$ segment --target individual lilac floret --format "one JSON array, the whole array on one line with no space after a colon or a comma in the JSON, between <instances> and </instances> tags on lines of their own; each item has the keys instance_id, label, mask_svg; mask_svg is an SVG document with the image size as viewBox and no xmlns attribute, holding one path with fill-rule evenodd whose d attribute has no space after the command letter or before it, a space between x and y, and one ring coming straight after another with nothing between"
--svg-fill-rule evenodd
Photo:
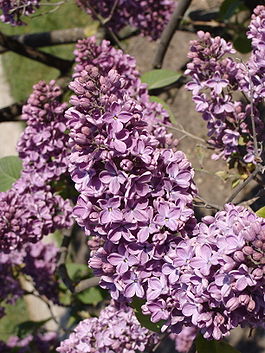
<instances>
[{"instance_id":1,"label":"individual lilac floret","mask_svg":"<svg viewBox=\"0 0 265 353\"><path fill-rule=\"evenodd\" d=\"M68 142L69 138L66 129L64 114L67 107L67 103L61 103L60 98L62 91L52 80L48 85L43 81L41 81L33 87L33 92L28 99L27 104L23 106L22 119L27 122L27 126L21 136L17 145L19 156L23 162L23 172L26 174L35 174L31 181L39 186L43 183L49 182L58 178L67 171L68 159L68 151L69 147Z\"/></svg>"},{"instance_id":2,"label":"individual lilac floret","mask_svg":"<svg viewBox=\"0 0 265 353\"><path fill-rule=\"evenodd\" d=\"M69 200L64 200L61 196L53 194L49 186L44 186L40 189L35 186L30 186L30 182L27 175L23 175L13 186L10 190L0 193L0 251L9 252L21 247L24 244L29 242L36 243L45 236L53 232L58 229L68 228L72 223L72 207Z\"/></svg>"},{"instance_id":3,"label":"individual lilac floret","mask_svg":"<svg viewBox=\"0 0 265 353\"><path fill-rule=\"evenodd\" d=\"M71 98L72 107L65 113L68 119L72 148L70 170L72 178L80 195L75 208L75 214L78 222L85 230L87 235L97 236L103 240L103 247L94 251L90 264L97 276L102 276L101 285L110 290L114 299L121 297L146 296L150 278L155 272L155 277L159 277L163 260L163 251L167 251L169 241L176 241L176 232L183 236L194 224L194 213L192 207L192 200L196 192L193 180L194 173L184 154L179 151L167 149L171 139L161 127L159 115L150 110L154 107L149 104L149 96L140 83L133 61L126 55L112 48L105 42L100 46L96 46L94 39L80 42L82 53L87 44L86 55L82 57L78 55L78 63L74 81L69 85L76 95ZM151 283L152 290L147 296L159 295L156 280ZM156 105L158 111L163 111L160 105ZM116 56L122 59L116 63ZM85 69L81 70L80 63Z\"/></svg>"},{"instance_id":4,"label":"individual lilac floret","mask_svg":"<svg viewBox=\"0 0 265 353\"><path fill-rule=\"evenodd\" d=\"M40 0L0 0L0 8L2 12L2 14L0 17L1 21L15 26L22 25L25 23L21 20L22 15L23 16L28 16L34 13L39 6Z\"/></svg>"},{"instance_id":5,"label":"individual lilac floret","mask_svg":"<svg viewBox=\"0 0 265 353\"><path fill-rule=\"evenodd\" d=\"M255 49L255 44L257 47L257 38L261 38L262 32L260 26L258 32L253 29L255 22L260 23L254 16L250 25L249 38L252 38L254 51L250 60L245 64L239 62L228 56L235 53L231 44L219 37L212 38L210 34L199 31L197 40L191 41L190 51L188 55L192 61L187 66L186 74L192 77L191 81L187 84L187 88L192 91L193 96L193 100L196 105L196 109L207 123L209 143L218 152L211 156L215 159L222 158L231 164L229 166L240 165L245 167L247 163L256 163L253 138L253 133L251 121L251 109L250 100L253 99L254 111L253 111L258 141L264 141L264 125L260 117L260 113L257 106L262 96L260 93L264 89L261 82L263 75L262 66L264 67L264 60L258 59L257 49ZM244 99L239 100L235 95L239 91L244 91L249 98L248 102ZM265 48L260 40L258 48ZM264 16L265 12L261 10L262 16ZM253 89L254 85L260 87ZM250 85L250 77L253 82ZM255 11L260 15L260 11ZM255 65L258 61L259 65ZM260 80L259 84L256 80ZM255 92L258 88L259 92Z\"/></svg>"},{"instance_id":6,"label":"individual lilac floret","mask_svg":"<svg viewBox=\"0 0 265 353\"><path fill-rule=\"evenodd\" d=\"M105 23L107 27L116 32L129 25L139 30L141 34L155 40L161 35L173 12L175 5L175 1L171 0L148 0L144 1L132 0L93 0L89 2L89 6L86 5L86 1L77 0L78 5L82 7L87 12L96 18L90 8L90 5L97 14L109 21Z\"/></svg>"},{"instance_id":7,"label":"individual lilac floret","mask_svg":"<svg viewBox=\"0 0 265 353\"><path fill-rule=\"evenodd\" d=\"M85 352L110 353L126 353L143 352L158 342L158 335L142 327L137 320L133 311L133 309L127 306L118 306L116 302L111 302L111 304L101 311L98 318L91 318L81 321L75 329L73 333L70 334L69 338L62 342L57 351L61 353L81 353Z\"/></svg>"},{"instance_id":8,"label":"individual lilac floret","mask_svg":"<svg viewBox=\"0 0 265 353\"><path fill-rule=\"evenodd\" d=\"M259 217L242 206L227 204L223 211L218 212L214 217L205 217L195 230L193 238L182 240L175 244L171 243L168 253L163 257L168 265L163 266L162 271L165 276L165 281L167 290L154 300L147 299L147 303L142 307L145 314L151 314L151 320L156 321L157 314L163 308L167 321L165 328L169 326L172 332L179 333L183 326L195 326L206 338L219 340L237 326L264 327L265 312L264 291L265 279L264 275L265 267L265 250L264 246L265 232L265 219ZM175 270L179 278L173 282L170 278L170 274Z\"/></svg>"}]
</instances>

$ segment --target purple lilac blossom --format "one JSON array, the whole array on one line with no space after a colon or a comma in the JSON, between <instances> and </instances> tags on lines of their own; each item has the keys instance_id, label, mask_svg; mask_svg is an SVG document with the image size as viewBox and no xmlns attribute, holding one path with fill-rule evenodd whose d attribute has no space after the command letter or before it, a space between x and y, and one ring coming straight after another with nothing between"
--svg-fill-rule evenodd
<instances>
[{"instance_id":1,"label":"purple lilac blossom","mask_svg":"<svg viewBox=\"0 0 265 353\"><path fill-rule=\"evenodd\" d=\"M89 1L89 5L86 4L86 0L77 0L77 4L83 8L86 12L96 18L89 7L90 6L92 7L97 14L103 17L103 19L110 19L106 24L110 29L116 32L129 25L139 30L142 35L147 36L151 39L154 40L158 39L169 20L173 12L176 2L173 0L159 0L161 1L153 0L117 0L117 4L115 0L95 0Z\"/></svg>"},{"instance_id":2,"label":"purple lilac blossom","mask_svg":"<svg viewBox=\"0 0 265 353\"><path fill-rule=\"evenodd\" d=\"M117 303L113 302L111 304L101 311L98 318L91 318L81 321L75 329L74 332L70 334L69 338L62 342L57 351L61 353L82 353L86 352L109 353L132 353L137 351L144 352L146 348L152 347L156 343L158 342L158 335L142 327L137 320L133 311L130 307L126 306L119 307Z\"/></svg>"},{"instance_id":3,"label":"purple lilac blossom","mask_svg":"<svg viewBox=\"0 0 265 353\"><path fill-rule=\"evenodd\" d=\"M59 287L58 283L58 279L56 273L59 251L59 249L52 243L45 243L41 241L35 244L27 244L24 248L24 252L25 254L23 260L24 266L22 270L23 273L31 277L33 281L34 287L37 290L39 294L44 296L55 303L58 303Z\"/></svg>"},{"instance_id":4,"label":"purple lilac blossom","mask_svg":"<svg viewBox=\"0 0 265 353\"><path fill-rule=\"evenodd\" d=\"M61 89L52 81L47 85L43 80L33 87L33 92L29 98L27 104L23 106L22 119L27 122L27 126L18 143L17 149L23 162L23 169L20 179L15 182L10 190L0 193L1 218L0 225L0 251L8 252L20 247L25 243L38 242L42 237L59 229L68 228L72 223L72 207L69 200L65 200L59 195L54 194L52 188L48 183L57 179L68 170L69 136L65 133L66 129L64 114L67 105L60 102Z\"/></svg>"},{"instance_id":5,"label":"purple lilac blossom","mask_svg":"<svg viewBox=\"0 0 265 353\"><path fill-rule=\"evenodd\" d=\"M58 342L58 335L54 332L46 332L44 333L39 333L34 335L30 335L23 338L20 338L16 336L11 336L6 343L0 340L0 353L10 353L14 352L19 353L50 353L53 348Z\"/></svg>"},{"instance_id":6,"label":"purple lilac blossom","mask_svg":"<svg viewBox=\"0 0 265 353\"><path fill-rule=\"evenodd\" d=\"M0 251L9 252L21 248L22 245L29 242L36 243L45 236L53 232L58 229L68 228L72 223L72 207L69 200L65 200L59 195L53 194L50 186L43 186L39 188L31 184L32 176L25 174L8 191L0 193L0 208L1 212L0 223Z\"/></svg>"},{"instance_id":7,"label":"purple lilac blossom","mask_svg":"<svg viewBox=\"0 0 265 353\"><path fill-rule=\"evenodd\" d=\"M2 12L2 15L0 16L0 20L5 23L8 23L15 26L22 25L25 23L21 20L22 15L23 16L28 16L34 13L39 6L40 0L0 0L0 8Z\"/></svg>"},{"instance_id":8,"label":"purple lilac blossom","mask_svg":"<svg viewBox=\"0 0 265 353\"><path fill-rule=\"evenodd\" d=\"M67 103L61 103L60 98L62 91L52 80L48 85L43 81L41 81L33 86L33 92L30 96L27 102L23 107L22 115L22 119L26 121L27 125L20 138L17 145L17 150L23 162L23 174L35 174L31 181L38 186L57 179L67 171L68 161L68 142L69 138L66 132L64 113L67 107Z\"/></svg>"},{"instance_id":9,"label":"purple lilac blossom","mask_svg":"<svg viewBox=\"0 0 265 353\"><path fill-rule=\"evenodd\" d=\"M155 298L147 298L147 302L142 307L143 313L151 315L152 322L159 321L163 309L163 319L167 320L164 329L168 327L174 333L179 333L185 326L194 327L203 334L205 338L219 340L237 326L264 327L265 312L264 293L265 250L264 246L265 232L265 220L257 216L252 212L241 206L235 206L227 203L223 211L219 211L214 217L208 215L198 224L193 233L194 238L180 239L178 243L171 243L168 252L164 257L165 265L161 268L164 275L164 282L161 286L161 294ZM173 282L169 276L174 270L177 271L177 279Z\"/></svg>"},{"instance_id":10,"label":"purple lilac blossom","mask_svg":"<svg viewBox=\"0 0 265 353\"><path fill-rule=\"evenodd\" d=\"M209 143L216 151L211 158L215 159L222 158L233 165L237 162L244 167L248 163L256 163L254 149L253 134L250 115L251 111L250 100L253 99L255 126L259 143L264 140L264 124L261 119L258 106L264 94L263 72L265 67L265 63L262 57L264 49L265 38L263 32L265 13L264 7L260 6L255 11L249 28L248 37L252 40L253 52L249 60L245 65L229 56L235 53L232 44L219 37L212 38L210 34L199 31L197 40L191 41L190 51L188 55L192 62L187 65L186 75L191 76L191 81L187 84L187 88L192 91L193 100L196 105L196 109L207 123ZM237 91L243 91L248 98L239 100L236 96Z\"/></svg>"},{"instance_id":11,"label":"purple lilac blossom","mask_svg":"<svg viewBox=\"0 0 265 353\"><path fill-rule=\"evenodd\" d=\"M58 258L59 250L53 243L44 243L40 241L34 245L29 243L24 245L21 249L15 250L8 254L0 252L0 277L1 283L4 283L0 291L0 300L1 304L14 304L19 298L23 296L24 291L21 285L19 277L22 274L29 276L34 282L34 287L39 294L44 296L55 303L58 303L58 288L59 290L56 274L56 266ZM0 317L5 314L4 307L0 306Z\"/></svg>"},{"instance_id":12,"label":"purple lilac blossom","mask_svg":"<svg viewBox=\"0 0 265 353\"><path fill-rule=\"evenodd\" d=\"M135 295L142 297L148 296L153 297L160 295L157 281L164 278L161 272L164 254L167 250L171 241L177 241L176 232L183 235L193 227L195 223L192 201L196 191L193 181L193 171L184 154L168 147L173 145L171 137L161 125L161 121L167 121L165 113L159 104L150 104L145 85L141 84L132 59L118 50L111 48L107 42L97 47L94 39L79 41L78 48L86 55L82 56L77 49L77 65L74 76L75 80L69 85L76 95L71 98L72 107L65 113L68 119L72 149L70 157L70 170L72 178L80 195L74 211L78 222L85 229L86 235L103 239L103 246L92 252L90 264L96 275L102 277L101 286L110 290L113 299L131 298Z\"/></svg>"}]
</instances>

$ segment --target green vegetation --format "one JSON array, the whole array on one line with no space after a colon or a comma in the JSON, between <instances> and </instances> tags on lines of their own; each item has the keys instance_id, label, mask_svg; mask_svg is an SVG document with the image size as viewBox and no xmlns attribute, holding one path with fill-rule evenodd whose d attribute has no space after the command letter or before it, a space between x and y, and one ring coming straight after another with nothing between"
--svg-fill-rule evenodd
<instances>
[{"instance_id":1,"label":"green vegetation","mask_svg":"<svg viewBox=\"0 0 265 353\"><path fill-rule=\"evenodd\" d=\"M28 314L27 310L26 305L23 299L19 299L16 303L15 305L6 305L5 308L7 315L4 316L0 321L0 340L6 341L10 336L10 335L14 335L16 332L17 325L22 322L23 322L28 319Z\"/></svg>"},{"instance_id":2,"label":"green vegetation","mask_svg":"<svg viewBox=\"0 0 265 353\"><path fill-rule=\"evenodd\" d=\"M50 6L43 6L30 18L26 18L25 21L29 25L18 27L11 27L10 25L1 23L0 26L0 30L4 33L10 35L43 32L58 29L62 29L78 27L84 27L91 23L91 19L85 12L78 8L75 2L71 1L60 6L56 11L43 14L43 13L56 9ZM2 55L3 59L4 69L11 87L11 93L15 100L18 101L25 100L32 91L32 85L43 79L47 81L52 79L56 79L59 73L57 70L11 52L8 52ZM44 48L40 49L52 54L69 60L73 58L73 51L74 45L70 44L62 45Z\"/></svg>"}]
</instances>

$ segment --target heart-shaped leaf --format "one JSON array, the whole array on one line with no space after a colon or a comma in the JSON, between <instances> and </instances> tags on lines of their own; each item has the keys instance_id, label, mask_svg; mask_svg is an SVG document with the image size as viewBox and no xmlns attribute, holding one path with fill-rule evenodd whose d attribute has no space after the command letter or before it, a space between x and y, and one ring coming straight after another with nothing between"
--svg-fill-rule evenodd
<instances>
[{"instance_id":1,"label":"heart-shaped leaf","mask_svg":"<svg viewBox=\"0 0 265 353\"><path fill-rule=\"evenodd\" d=\"M9 190L14 182L19 179L21 173L22 167L22 161L16 156L8 156L0 159L0 192Z\"/></svg>"},{"instance_id":2,"label":"heart-shaped leaf","mask_svg":"<svg viewBox=\"0 0 265 353\"><path fill-rule=\"evenodd\" d=\"M156 70L152 70L143 74L141 77L142 82L147 84L148 88L148 90L156 89L165 87L177 81L182 75L181 73L172 70L164 69L158 69Z\"/></svg>"}]
</instances>

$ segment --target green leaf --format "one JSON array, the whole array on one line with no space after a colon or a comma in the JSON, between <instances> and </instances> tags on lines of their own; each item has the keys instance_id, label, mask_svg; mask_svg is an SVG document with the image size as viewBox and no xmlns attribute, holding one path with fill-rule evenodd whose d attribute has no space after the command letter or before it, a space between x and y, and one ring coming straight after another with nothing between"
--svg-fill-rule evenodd
<instances>
[{"instance_id":1,"label":"green leaf","mask_svg":"<svg viewBox=\"0 0 265 353\"><path fill-rule=\"evenodd\" d=\"M14 156L8 156L0 159L0 191L5 191L9 190L14 182L19 179L22 168L22 162L18 157Z\"/></svg>"},{"instance_id":2,"label":"green leaf","mask_svg":"<svg viewBox=\"0 0 265 353\"><path fill-rule=\"evenodd\" d=\"M182 75L181 73L172 70L164 69L160 69L156 70L152 70L143 74L141 77L142 82L147 84L148 86L148 90L156 89L164 87L169 85L177 81Z\"/></svg>"},{"instance_id":3,"label":"green leaf","mask_svg":"<svg viewBox=\"0 0 265 353\"><path fill-rule=\"evenodd\" d=\"M83 304L87 304L96 305L104 299L104 298L100 289L101 288L96 287L92 287L80 292L77 296L77 297Z\"/></svg>"},{"instance_id":4,"label":"green leaf","mask_svg":"<svg viewBox=\"0 0 265 353\"><path fill-rule=\"evenodd\" d=\"M222 20L226 20L233 16L236 12L236 10L241 9L243 4L244 3L240 0L225 0L221 5L219 11L219 18Z\"/></svg>"},{"instance_id":5,"label":"green leaf","mask_svg":"<svg viewBox=\"0 0 265 353\"><path fill-rule=\"evenodd\" d=\"M154 332L161 332L161 328L165 322L164 320L160 320L159 322L155 323L154 324L151 320L151 316L149 315L144 315L142 312L141 307L144 303L145 305L145 300L135 297L134 296L132 303L129 305L134 309L135 315L141 325L142 326Z\"/></svg>"},{"instance_id":6,"label":"green leaf","mask_svg":"<svg viewBox=\"0 0 265 353\"><path fill-rule=\"evenodd\" d=\"M48 319L40 321L27 321L23 322L18 325L17 325L16 329L18 337L23 338L30 334L33 334L45 324L52 319L50 318L48 318Z\"/></svg>"},{"instance_id":7,"label":"green leaf","mask_svg":"<svg viewBox=\"0 0 265 353\"><path fill-rule=\"evenodd\" d=\"M67 263L66 266L68 274L71 280L75 282L82 280L82 279L89 278L91 273L87 265L81 264L71 263Z\"/></svg>"},{"instance_id":8,"label":"green leaf","mask_svg":"<svg viewBox=\"0 0 265 353\"><path fill-rule=\"evenodd\" d=\"M176 119L175 116L170 107L164 100L159 97L155 96L150 96L150 101L152 102L156 102L162 105L163 108L168 112L170 119L172 123L176 123Z\"/></svg>"},{"instance_id":9,"label":"green leaf","mask_svg":"<svg viewBox=\"0 0 265 353\"><path fill-rule=\"evenodd\" d=\"M224 341L206 340L202 335L198 335L196 339L196 345L197 353L240 353L238 350L231 346L226 342Z\"/></svg>"},{"instance_id":10,"label":"green leaf","mask_svg":"<svg viewBox=\"0 0 265 353\"><path fill-rule=\"evenodd\" d=\"M251 40L246 37L247 36L243 34L238 36L234 39L233 44L234 48L238 51L242 53L247 53L251 51L252 49L251 44Z\"/></svg>"},{"instance_id":11,"label":"green leaf","mask_svg":"<svg viewBox=\"0 0 265 353\"><path fill-rule=\"evenodd\" d=\"M256 215L260 217L265 218L265 206L261 208L257 211L256 210Z\"/></svg>"}]
</instances>

